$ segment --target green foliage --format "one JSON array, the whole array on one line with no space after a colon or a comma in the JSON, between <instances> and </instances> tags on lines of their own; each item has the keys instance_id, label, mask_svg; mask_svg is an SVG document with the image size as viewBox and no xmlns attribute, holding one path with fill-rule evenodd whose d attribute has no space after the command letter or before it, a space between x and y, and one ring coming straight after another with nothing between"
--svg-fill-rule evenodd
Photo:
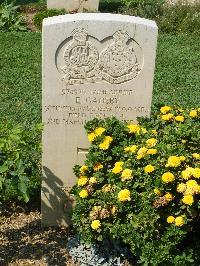
<instances>
[{"instance_id":1,"label":"green foliage","mask_svg":"<svg viewBox=\"0 0 200 266\"><path fill-rule=\"evenodd\" d=\"M192 5L188 3L182 4L179 1L177 4L173 5L166 5L164 9L163 10L163 14L156 18L157 23L159 28L161 32L170 33L185 32L189 33L194 32L199 32L200 28L200 3L196 3L195 5Z\"/></svg>"},{"instance_id":2,"label":"green foliage","mask_svg":"<svg viewBox=\"0 0 200 266\"><path fill-rule=\"evenodd\" d=\"M0 5L0 31L26 31L26 29L25 24L21 15L17 10L18 10L19 6L15 6L15 2L9 3L6 1Z\"/></svg>"},{"instance_id":3,"label":"green foliage","mask_svg":"<svg viewBox=\"0 0 200 266\"><path fill-rule=\"evenodd\" d=\"M131 15L147 18L152 19L156 19L158 15L162 15L163 11L163 7L165 0L124 0L124 8L123 10L126 14L126 12L131 13Z\"/></svg>"},{"instance_id":4,"label":"green foliage","mask_svg":"<svg viewBox=\"0 0 200 266\"><path fill-rule=\"evenodd\" d=\"M123 6L124 8L124 2L120 0L100 0L99 6L99 10L102 12L108 12L117 13Z\"/></svg>"},{"instance_id":5,"label":"green foliage","mask_svg":"<svg viewBox=\"0 0 200 266\"><path fill-rule=\"evenodd\" d=\"M200 108L195 110L183 110L179 108L165 106L158 112L154 113L150 119L140 117L138 125L124 123L114 118L99 120L95 119L86 123L85 128L91 144L84 166L74 166L74 172L78 178L77 183L70 192L75 196L76 204L73 210L73 224L82 238L86 242L93 242L105 239L117 239L129 245L132 253L137 257L142 265L199 265L198 254L195 258L196 248L191 243L191 233L196 231L199 223L200 175L200 156L199 152L200 138ZM189 238L190 242L185 245Z\"/></svg>"},{"instance_id":6,"label":"green foliage","mask_svg":"<svg viewBox=\"0 0 200 266\"><path fill-rule=\"evenodd\" d=\"M40 161L41 145L40 135L41 136L42 125L39 124L34 127L29 127L23 128L20 126L14 126L8 123L1 123L0 126L0 201L6 201L16 199L26 202L39 190L41 182L41 163Z\"/></svg>"},{"instance_id":7,"label":"green foliage","mask_svg":"<svg viewBox=\"0 0 200 266\"><path fill-rule=\"evenodd\" d=\"M66 13L64 9L59 9L61 10L55 9L48 9L37 13L34 17L33 22L34 20L34 25L35 25L37 29L41 30L42 28L42 23L44 18L46 18L60 15L64 15Z\"/></svg>"}]
</instances>

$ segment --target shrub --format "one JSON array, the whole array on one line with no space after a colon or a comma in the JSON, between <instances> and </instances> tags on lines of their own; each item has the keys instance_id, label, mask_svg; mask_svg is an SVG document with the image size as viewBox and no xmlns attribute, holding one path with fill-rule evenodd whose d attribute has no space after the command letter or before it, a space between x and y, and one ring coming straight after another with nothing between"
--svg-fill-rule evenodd
<instances>
[{"instance_id":1,"label":"shrub","mask_svg":"<svg viewBox=\"0 0 200 266\"><path fill-rule=\"evenodd\" d=\"M15 126L15 127L8 123L1 123L0 126L0 201L16 200L17 199L26 202L36 193L40 187L41 181L40 161L41 143L40 138L42 126L39 124L34 127L24 128L20 126Z\"/></svg>"},{"instance_id":2,"label":"shrub","mask_svg":"<svg viewBox=\"0 0 200 266\"><path fill-rule=\"evenodd\" d=\"M25 31L26 29L25 24L21 15L17 10L18 10L19 6L15 6L15 2L9 3L6 1L0 5L0 31Z\"/></svg>"},{"instance_id":3,"label":"shrub","mask_svg":"<svg viewBox=\"0 0 200 266\"><path fill-rule=\"evenodd\" d=\"M132 15L147 18L152 19L156 19L157 16L162 15L163 11L163 7L165 0L124 0L125 5L122 11L126 13L130 13Z\"/></svg>"},{"instance_id":4,"label":"shrub","mask_svg":"<svg viewBox=\"0 0 200 266\"><path fill-rule=\"evenodd\" d=\"M81 166L76 165L73 170L78 178L77 183L72 189L71 193L75 196L76 202L73 212L73 224L84 241L89 242L100 241L104 239L117 239L129 245L132 252L139 260L142 265L200 265L194 259L199 260L198 249L192 247L192 242L197 248L198 244L194 238L198 231L199 214L200 176L200 156L199 152L200 126L200 108L189 111L167 106L163 107L149 119L140 117L138 125L123 123L114 118L99 120L95 119L89 122L85 126L91 145L85 164Z\"/></svg>"},{"instance_id":5,"label":"shrub","mask_svg":"<svg viewBox=\"0 0 200 266\"><path fill-rule=\"evenodd\" d=\"M111 12L115 13L119 11L120 8L124 7L124 2L120 0L101 0L99 4L99 8L100 12Z\"/></svg>"},{"instance_id":6,"label":"shrub","mask_svg":"<svg viewBox=\"0 0 200 266\"><path fill-rule=\"evenodd\" d=\"M63 9L57 10L59 9L48 9L50 10L45 10L37 13L34 17L33 21L36 28L40 30L42 29L42 22L44 18L52 17L54 16L63 15L65 14L65 10Z\"/></svg>"},{"instance_id":7,"label":"shrub","mask_svg":"<svg viewBox=\"0 0 200 266\"><path fill-rule=\"evenodd\" d=\"M173 5L165 5L162 16L158 16L156 19L160 30L162 32L168 33L185 32L189 33L194 32L198 32L200 28L200 3L195 3L197 4L192 5L188 3L182 3L180 1Z\"/></svg>"}]
</instances>

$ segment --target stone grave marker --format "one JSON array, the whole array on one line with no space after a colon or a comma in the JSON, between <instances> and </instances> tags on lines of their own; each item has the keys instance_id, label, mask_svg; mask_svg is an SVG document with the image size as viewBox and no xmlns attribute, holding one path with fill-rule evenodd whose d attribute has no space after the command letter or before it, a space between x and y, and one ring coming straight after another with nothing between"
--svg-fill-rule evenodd
<instances>
[{"instance_id":1,"label":"stone grave marker","mask_svg":"<svg viewBox=\"0 0 200 266\"><path fill-rule=\"evenodd\" d=\"M42 161L43 169L42 196L42 221L45 225L70 224L69 215L72 202L70 198L65 196L68 190L77 181L72 170L74 164L83 162L89 144L84 129L85 122L95 117L102 118L113 116L131 123L136 122L136 117L150 116L157 37L157 25L152 21L135 17L110 14L86 14L81 13L77 14L61 16L45 19L43 23L43 120L44 124L43 139L43 157Z\"/></svg>"},{"instance_id":2,"label":"stone grave marker","mask_svg":"<svg viewBox=\"0 0 200 266\"><path fill-rule=\"evenodd\" d=\"M99 0L47 0L47 8L50 9L64 9L68 12L81 12L85 10L88 11L93 12L98 11L99 4Z\"/></svg>"}]
</instances>

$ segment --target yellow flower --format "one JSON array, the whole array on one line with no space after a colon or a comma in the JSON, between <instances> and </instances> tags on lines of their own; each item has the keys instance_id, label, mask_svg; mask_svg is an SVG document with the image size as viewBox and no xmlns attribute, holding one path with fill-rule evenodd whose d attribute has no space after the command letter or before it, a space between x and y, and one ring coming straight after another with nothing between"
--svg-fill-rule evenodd
<instances>
[{"instance_id":1,"label":"yellow flower","mask_svg":"<svg viewBox=\"0 0 200 266\"><path fill-rule=\"evenodd\" d=\"M143 147L139 149L137 153L138 156L141 156L142 159L146 154L148 150L146 147Z\"/></svg>"},{"instance_id":2,"label":"yellow flower","mask_svg":"<svg viewBox=\"0 0 200 266\"><path fill-rule=\"evenodd\" d=\"M193 168L192 173L195 178L200 178L200 168Z\"/></svg>"},{"instance_id":3,"label":"yellow flower","mask_svg":"<svg viewBox=\"0 0 200 266\"><path fill-rule=\"evenodd\" d=\"M171 173L169 172L167 172L163 174L162 177L162 181L165 183L173 182L175 180L175 176Z\"/></svg>"},{"instance_id":4,"label":"yellow flower","mask_svg":"<svg viewBox=\"0 0 200 266\"><path fill-rule=\"evenodd\" d=\"M154 166L150 165L147 165L147 167L146 165L144 169L145 173L150 173L154 171L155 170Z\"/></svg>"},{"instance_id":5,"label":"yellow flower","mask_svg":"<svg viewBox=\"0 0 200 266\"><path fill-rule=\"evenodd\" d=\"M156 130L153 129L151 132L153 133L151 134L157 135L158 134Z\"/></svg>"},{"instance_id":6,"label":"yellow flower","mask_svg":"<svg viewBox=\"0 0 200 266\"><path fill-rule=\"evenodd\" d=\"M112 189L111 185L109 184L105 185L102 187L102 192L106 193L111 191Z\"/></svg>"},{"instance_id":7,"label":"yellow flower","mask_svg":"<svg viewBox=\"0 0 200 266\"><path fill-rule=\"evenodd\" d=\"M88 196L89 195L87 190L85 189L84 189L79 192L79 196L82 198L87 198Z\"/></svg>"},{"instance_id":8,"label":"yellow flower","mask_svg":"<svg viewBox=\"0 0 200 266\"><path fill-rule=\"evenodd\" d=\"M173 200L173 195L172 194L168 192L168 193L165 194L165 199L169 202Z\"/></svg>"},{"instance_id":9,"label":"yellow flower","mask_svg":"<svg viewBox=\"0 0 200 266\"><path fill-rule=\"evenodd\" d=\"M169 106L164 106L160 108L160 112L163 114L165 114L171 110L173 109Z\"/></svg>"},{"instance_id":10,"label":"yellow flower","mask_svg":"<svg viewBox=\"0 0 200 266\"><path fill-rule=\"evenodd\" d=\"M110 145L113 140L113 138L109 136L105 136L105 137L102 143L100 145L99 143L99 148L103 150L107 150L108 149Z\"/></svg>"},{"instance_id":11,"label":"yellow flower","mask_svg":"<svg viewBox=\"0 0 200 266\"><path fill-rule=\"evenodd\" d=\"M93 171L97 171L103 168L103 165L101 163L97 163L97 165L96 163L93 169L95 170Z\"/></svg>"},{"instance_id":12,"label":"yellow flower","mask_svg":"<svg viewBox=\"0 0 200 266\"><path fill-rule=\"evenodd\" d=\"M192 155L194 159L195 159L199 160L200 158L200 154L196 153L193 153Z\"/></svg>"},{"instance_id":13,"label":"yellow flower","mask_svg":"<svg viewBox=\"0 0 200 266\"><path fill-rule=\"evenodd\" d=\"M181 140L181 141L184 145L187 141L185 140Z\"/></svg>"},{"instance_id":14,"label":"yellow flower","mask_svg":"<svg viewBox=\"0 0 200 266\"><path fill-rule=\"evenodd\" d=\"M178 184L177 188L177 192L181 193L185 193L184 192L186 189L186 184L182 183Z\"/></svg>"},{"instance_id":15,"label":"yellow flower","mask_svg":"<svg viewBox=\"0 0 200 266\"><path fill-rule=\"evenodd\" d=\"M154 147L157 143L157 140L155 138L151 138L147 140L146 143L148 148Z\"/></svg>"},{"instance_id":16,"label":"yellow flower","mask_svg":"<svg viewBox=\"0 0 200 266\"><path fill-rule=\"evenodd\" d=\"M95 140L96 136L93 132L91 134L90 132L87 136L89 141L92 142Z\"/></svg>"},{"instance_id":17,"label":"yellow flower","mask_svg":"<svg viewBox=\"0 0 200 266\"><path fill-rule=\"evenodd\" d=\"M187 187L185 191L184 195L191 195L198 194L200 191L200 187L196 181L194 180L190 180L186 182Z\"/></svg>"},{"instance_id":18,"label":"yellow flower","mask_svg":"<svg viewBox=\"0 0 200 266\"><path fill-rule=\"evenodd\" d=\"M170 156L168 159L168 161L166 165L166 167L176 167L180 166L181 162L180 158L177 156Z\"/></svg>"},{"instance_id":19,"label":"yellow flower","mask_svg":"<svg viewBox=\"0 0 200 266\"><path fill-rule=\"evenodd\" d=\"M184 122L185 119L184 116L178 115L180 116L176 116L175 119L177 122Z\"/></svg>"},{"instance_id":20,"label":"yellow flower","mask_svg":"<svg viewBox=\"0 0 200 266\"><path fill-rule=\"evenodd\" d=\"M137 149L137 145L134 145L130 146L130 152L135 153Z\"/></svg>"},{"instance_id":21,"label":"yellow flower","mask_svg":"<svg viewBox=\"0 0 200 266\"><path fill-rule=\"evenodd\" d=\"M169 113L170 114L166 114L161 116L162 120L167 121L171 120L173 118L173 114Z\"/></svg>"},{"instance_id":22,"label":"yellow flower","mask_svg":"<svg viewBox=\"0 0 200 266\"><path fill-rule=\"evenodd\" d=\"M123 181L127 180L131 180L133 178L132 171L133 170L127 168L125 169L124 169L121 176L121 180Z\"/></svg>"},{"instance_id":23,"label":"yellow flower","mask_svg":"<svg viewBox=\"0 0 200 266\"><path fill-rule=\"evenodd\" d=\"M136 124L131 124L127 126L129 130L129 133L139 134L140 130L140 126Z\"/></svg>"},{"instance_id":24,"label":"yellow flower","mask_svg":"<svg viewBox=\"0 0 200 266\"><path fill-rule=\"evenodd\" d=\"M81 176L78 180L77 182L78 186L83 186L87 184L88 180L88 178L84 176Z\"/></svg>"},{"instance_id":25,"label":"yellow flower","mask_svg":"<svg viewBox=\"0 0 200 266\"><path fill-rule=\"evenodd\" d=\"M147 154L150 155L155 155L157 153L157 149L148 149Z\"/></svg>"},{"instance_id":26,"label":"yellow flower","mask_svg":"<svg viewBox=\"0 0 200 266\"><path fill-rule=\"evenodd\" d=\"M189 167L186 168L186 169L181 172L181 175L183 179L188 180L190 177L191 179L192 173L193 168Z\"/></svg>"},{"instance_id":27,"label":"yellow flower","mask_svg":"<svg viewBox=\"0 0 200 266\"><path fill-rule=\"evenodd\" d=\"M135 145L131 145L133 146L129 146L125 148L124 149L125 152L132 152L132 153L136 152L137 148L137 146Z\"/></svg>"},{"instance_id":28,"label":"yellow flower","mask_svg":"<svg viewBox=\"0 0 200 266\"><path fill-rule=\"evenodd\" d=\"M86 172L88 169L89 168L85 165L82 165L80 169L80 171L82 174Z\"/></svg>"},{"instance_id":29,"label":"yellow flower","mask_svg":"<svg viewBox=\"0 0 200 266\"><path fill-rule=\"evenodd\" d=\"M189 114L190 117L195 118L198 116L197 110L191 110Z\"/></svg>"},{"instance_id":30,"label":"yellow flower","mask_svg":"<svg viewBox=\"0 0 200 266\"><path fill-rule=\"evenodd\" d=\"M187 205L191 205L190 206L193 204L194 200L193 196L191 195L185 195L182 200L183 203Z\"/></svg>"},{"instance_id":31,"label":"yellow flower","mask_svg":"<svg viewBox=\"0 0 200 266\"><path fill-rule=\"evenodd\" d=\"M157 188L156 189L155 187L154 192L157 196L161 196L162 195L161 191Z\"/></svg>"},{"instance_id":32,"label":"yellow flower","mask_svg":"<svg viewBox=\"0 0 200 266\"><path fill-rule=\"evenodd\" d=\"M91 226L93 230L98 230L101 226L101 222L98 220L94 220L93 222L92 220Z\"/></svg>"},{"instance_id":33,"label":"yellow flower","mask_svg":"<svg viewBox=\"0 0 200 266\"><path fill-rule=\"evenodd\" d=\"M179 216L175 218L175 225L179 227L180 227L184 224L184 220L183 216Z\"/></svg>"},{"instance_id":34,"label":"yellow flower","mask_svg":"<svg viewBox=\"0 0 200 266\"><path fill-rule=\"evenodd\" d=\"M181 156L178 158L182 161L185 161L186 159L186 157L185 156Z\"/></svg>"},{"instance_id":35,"label":"yellow flower","mask_svg":"<svg viewBox=\"0 0 200 266\"><path fill-rule=\"evenodd\" d=\"M127 201L131 201L130 192L128 189L123 189L125 190L121 190L118 194L118 200L122 202Z\"/></svg>"},{"instance_id":36,"label":"yellow flower","mask_svg":"<svg viewBox=\"0 0 200 266\"><path fill-rule=\"evenodd\" d=\"M175 218L172 216L168 216L167 220L168 221L166 222L170 224L175 222Z\"/></svg>"},{"instance_id":37,"label":"yellow flower","mask_svg":"<svg viewBox=\"0 0 200 266\"><path fill-rule=\"evenodd\" d=\"M96 177L91 177L89 180L89 184L96 184L97 182L97 181Z\"/></svg>"},{"instance_id":38,"label":"yellow flower","mask_svg":"<svg viewBox=\"0 0 200 266\"><path fill-rule=\"evenodd\" d=\"M96 128L94 132L94 133L96 136L100 136L107 130L105 128L101 127L97 128Z\"/></svg>"},{"instance_id":39,"label":"yellow flower","mask_svg":"<svg viewBox=\"0 0 200 266\"><path fill-rule=\"evenodd\" d=\"M124 163L125 162L116 162L114 168L112 169L112 173L117 174L121 172L122 172L123 168L122 167Z\"/></svg>"}]
</instances>

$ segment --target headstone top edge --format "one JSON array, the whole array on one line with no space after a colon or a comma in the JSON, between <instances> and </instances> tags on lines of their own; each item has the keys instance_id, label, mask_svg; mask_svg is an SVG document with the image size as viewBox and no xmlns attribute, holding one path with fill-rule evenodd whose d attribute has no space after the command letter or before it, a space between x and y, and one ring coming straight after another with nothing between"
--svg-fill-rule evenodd
<instances>
[{"instance_id":1,"label":"headstone top edge","mask_svg":"<svg viewBox=\"0 0 200 266\"><path fill-rule=\"evenodd\" d=\"M43 27L47 27L58 24L76 21L108 21L125 22L134 23L143 25L157 29L158 29L157 25L155 21L146 19L144 18L126 15L117 14L105 13L79 13L75 14L70 14L62 15L46 18L43 21Z\"/></svg>"}]
</instances>

